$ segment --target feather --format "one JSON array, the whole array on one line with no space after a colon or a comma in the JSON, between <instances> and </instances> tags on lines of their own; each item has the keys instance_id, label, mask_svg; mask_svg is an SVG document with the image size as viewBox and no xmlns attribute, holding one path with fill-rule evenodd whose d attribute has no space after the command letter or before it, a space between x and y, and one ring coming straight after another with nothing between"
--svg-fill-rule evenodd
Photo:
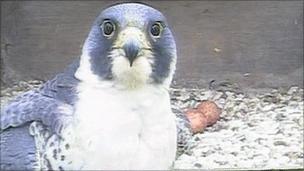
<instances>
[{"instance_id":1,"label":"feather","mask_svg":"<svg viewBox=\"0 0 304 171\"><path fill-rule=\"evenodd\" d=\"M59 74L53 79L45 83L40 89L36 90L32 90L25 93L19 96L14 100L12 101L1 110L1 131L2 131L10 127L15 127L20 126L26 123L34 121L40 121L47 126L49 126L52 131L59 134L66 124L68 124L73 115L73 109L72 105L75 100L75 90L74 88L77 82L73 75L77 66L77 61L76 61L66 69L63 73Z\"/></svg>"}]
</instances>

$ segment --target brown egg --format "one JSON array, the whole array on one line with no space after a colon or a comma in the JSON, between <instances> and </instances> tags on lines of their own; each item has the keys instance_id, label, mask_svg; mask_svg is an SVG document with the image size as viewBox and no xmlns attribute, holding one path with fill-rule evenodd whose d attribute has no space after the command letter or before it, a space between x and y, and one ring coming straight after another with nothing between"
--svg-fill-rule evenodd
<instances>
[{"instance_id":1,"label":"brown egg","mask_svg":"<svg viewBox=\"0 0 304 171\"><path fill-rule=\"evenodd\" d=\"M206 100L202 101L197 107L197 111L198 110L205 116L207 120L207 124L208 126L214 124L219 119L221 111L221 107L220 109L213 101Z\"/></svg>"},{"instance_id":2,"label":"brown egg","mask_svg":"<svg viewBox=\"0 0 304 171\"><path fill-rule=\"evenodd\" d=\"M195 109L188 109L190 110L186 111L186 115L190 122L191 128L194 134L195 133L203 132L204 128L208 127L207 126L207 117L206 119L204 115L202 115L202 114L199 110Z\"/></svg>"}]
</instances>

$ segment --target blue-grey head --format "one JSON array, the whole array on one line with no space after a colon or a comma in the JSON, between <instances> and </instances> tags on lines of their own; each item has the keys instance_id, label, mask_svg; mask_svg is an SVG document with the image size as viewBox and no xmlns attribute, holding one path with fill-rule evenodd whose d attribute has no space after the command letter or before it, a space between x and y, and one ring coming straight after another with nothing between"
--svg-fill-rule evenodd
<instances>
[{"instance_id":1,"label":"blue-grey head","mask_svg":"<svg viewBox=\"0 0 304 171\"><path fill-rule=\"evenodd\" d=\"M76 74L79 79L85 81L113 81L124 86L135 88L144 85L153 84L169 86L175 69L176 59L176 47L174 39L167 22L162 13L152 7L138 3L122 3L110 7L101 12L101 13L94 22L88 37L85 42L80 62L80 66Z\"/></svg>"}]
</instances>

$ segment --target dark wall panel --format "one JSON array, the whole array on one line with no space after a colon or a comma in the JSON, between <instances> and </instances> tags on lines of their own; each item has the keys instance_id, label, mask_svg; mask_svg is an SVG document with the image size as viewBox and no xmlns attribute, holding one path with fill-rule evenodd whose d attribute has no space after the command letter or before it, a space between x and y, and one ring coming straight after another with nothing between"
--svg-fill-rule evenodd
<instances>
[{"instance_id":1,"label":"dark wall panel","mask_svg":"<svg viewBox=\"0 0 304 171\"><path fill-rule=\"evenodd\" d=\"M238 84L242 87L274 87L296 85L303 85L303 1L190 1L145 1L162 11L167 17L175 35L178 48L178 64L175 79L176 84L181 85L206 87L211 80L222 81L229 81ZM2 82L9 84L19 80L28 79L47 79L59 72L76 57L80 55L81 47L93 21L101 9L115 2L107 1L22 1L17 2L11 1L1 2L1 49L2 71Z\"/></svg>"}]
</instances>

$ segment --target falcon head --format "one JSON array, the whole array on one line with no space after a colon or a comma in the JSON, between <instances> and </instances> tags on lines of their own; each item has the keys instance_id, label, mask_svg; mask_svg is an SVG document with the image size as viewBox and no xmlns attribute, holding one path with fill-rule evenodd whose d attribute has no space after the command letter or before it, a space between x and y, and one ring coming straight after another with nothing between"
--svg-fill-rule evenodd
<instances>
[{"instance_id":1,"label":"falcon head","mask_svg":"<svg viewBox=\"0 0 304 171\"><path fill-rule=\"evenodd\" d=\"M169 87L175 70L176 58L176 45L172 34L168 26L166 19L161 12L149 6L138 3L124 3L112 6L102 11L94 22L90 32L84 44L80 61L80 65L75 75L79 79L83 81L90 81L96 83L103 81L109 81L127 88L136 88L151 84L161 85Z\"/></svg>"}]
</instances>

